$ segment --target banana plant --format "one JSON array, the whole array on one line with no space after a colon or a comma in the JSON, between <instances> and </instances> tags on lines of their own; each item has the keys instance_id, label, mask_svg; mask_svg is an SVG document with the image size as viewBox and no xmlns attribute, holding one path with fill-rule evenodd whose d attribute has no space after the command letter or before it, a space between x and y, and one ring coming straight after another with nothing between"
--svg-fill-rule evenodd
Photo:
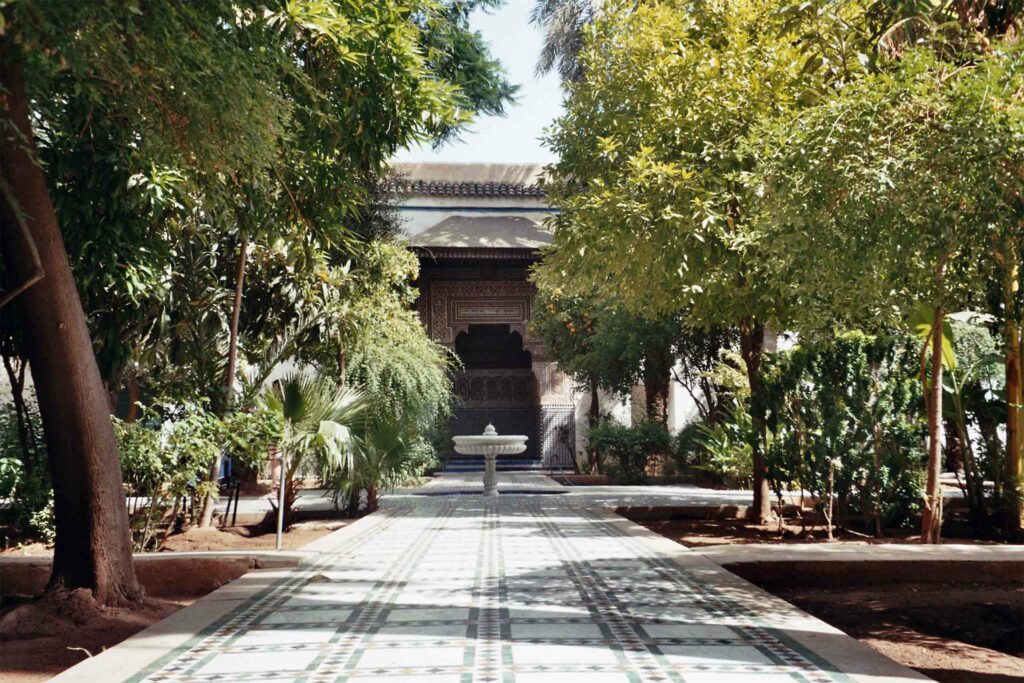
<instances>
[{"instance_id":1,"label":"banana plant","mask_svg":"<svg viewBox=\"0 0 1024 683\"><path fill-rule=\"evenodd\" d=\"M980 523L987 514L984 483L986 472L975 451L969 428L968 413L972 413L977 417L988 402L983 384L985 380L997 375L1002 362L1002 356L995 351L995 346L989 341L991 348L970 350L957 359L957 363L943 376L943 388L951 400L949 417L954 423L963 462L965 481L962 487L975 522ZM980 322L975 314L965 313L950 315L955 322L976 327ZM958 328L957 334L961 335L963 330L970 327Z\"/></svg>"}]
</instances>

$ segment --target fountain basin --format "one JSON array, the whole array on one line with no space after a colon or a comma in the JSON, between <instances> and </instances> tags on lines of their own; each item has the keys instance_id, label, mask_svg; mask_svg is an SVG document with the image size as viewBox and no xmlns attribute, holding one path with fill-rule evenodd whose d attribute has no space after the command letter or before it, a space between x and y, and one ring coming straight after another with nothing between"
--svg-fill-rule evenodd
<instances>
[{"instance_id":1,"label":"fountain basin","mask_svg":"<svg viewBox=\"0 0 1024 683\"><path fill-rule=\"evenodd\" d=\"M453 436L456 452L465 455L483 455L485 459L484 486L483 496L494 497L498 496L496 477L496 458L500 455L515 455L525 451L528 437L524 435L498 435L493 425L489 424L482 435Z\"/></svg>"}]
</instances>

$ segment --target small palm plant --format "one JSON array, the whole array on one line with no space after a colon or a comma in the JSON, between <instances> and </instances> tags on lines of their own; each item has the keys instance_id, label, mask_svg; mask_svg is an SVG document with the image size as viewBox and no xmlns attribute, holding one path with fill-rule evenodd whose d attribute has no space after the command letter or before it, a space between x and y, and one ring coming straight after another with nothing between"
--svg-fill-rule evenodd
<instances>
[{"instance_id":1,"label":"small palm plant","mask_svg":"<svg viewBox=\"0 0 1024 683\"><path fill-rule=\"evenodd\" d=\"M358 496L361 490L367 491L367 512L377 510L379 488L397 485L415 472L417 463L421 460L425 445L416 426L391 413L381 411L368 423L363 431L355 437L353 447L355 463L345 484L350 496Z\"/></svg>"},{"instance_id":2,"label":"small palm plant","mask_svg":"<svg viewBox=\"0 0 1024 683\"><path fill-rule=\"evenodd\" d=\"M312 460L319 471L352 471L355 465L353 448L354 434L363 427L368 401L362 392L346 388L339 388L333 380L303 373L293 373L273 383L263 396L265 406L281 417L281 436L278 446L284 470L284 525L289 526L293 506L299 490L297 475L301 468Z\"/></svg>"}]
</instances>

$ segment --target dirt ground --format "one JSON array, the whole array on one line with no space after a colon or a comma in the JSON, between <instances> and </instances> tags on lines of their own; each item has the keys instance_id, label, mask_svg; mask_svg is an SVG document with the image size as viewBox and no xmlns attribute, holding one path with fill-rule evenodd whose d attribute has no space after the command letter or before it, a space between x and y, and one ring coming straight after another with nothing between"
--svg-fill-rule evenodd
<instances>
[{"instance_id":1,"label":"dirt ground","mask_svg":"<svg viewBox=\"0 0 1024 683\"><path fill-rule=\"evenodd\" d=\"M734 519L687 519L653 520L635 519L641 524L656 532L688 547L761 543L786 544L801 544L815 542L828 542L824 528L804 529L800 524L784 523L781 528L779 524L757 525ZM918 543L920 538L915 530L889 530L886 536L877 538L853 531L837 531L834 543ZM960 544L994 544L988 540L956 537L947 540Z\"/></svg>"},{"instance_id":2,"label":"dirt ground","mask_svg":"<svg viewBox=\"0 0 1024 683\"><path fill-rule=\"evenodd\" d=\"M86 590L33 602L24 597L5 601L0 607L0 679L5 683L33 683L47 680L69 667L118 643L166 617L247 570L214 559L194 560L182 558L183 562L200 563L193 569L212 579L208 582L194 581L178 595L174 589L183 585L182 581L160 582L161 572L148 577L147 592L160 598L147 598L141 609L98 609ZM276 535L261 528L240 527L226 530L194 528L170 537L164 549L169 553L191 551L273 549ZM298 522L284 536L284 549L297 549L347 524L350 520ZM53 549L37 543L3 551L4 555L49 555Z\"/></svg>"},{"instance_id":3,"label":"dirt ground","mask_svg":"<svg viewBox=\"0 0 1024 683\"><path fill-rule=\"evenodd\" d=\"M222 529L193 527L169 537L162 550L164 552L176 552L263 549L273 549L277 540L274 531L261 526L240 526ZM355 520L338 520L297 522L284 534L283 547L288 550L298 549ZM0 556L43 556L52 554L54 548L43 543L31 542L0 551Z\"/></svg>"},{"instance_id":4,"label":"dirt ground","mask_svg":"<svg viewBox=\"0 0 1024 683\"><path fill-rule=\"evenodd\" d=\"M860 589L803 589L772 589L775 594L865 643L897 662L915 669L941 683L1004 683L1024 681L1024 589L985 585L901 583Z\"/></svg>"},{"instance_id":5,"label":"dirt ground","mask_svg":"<svg viewBox=\"0 0 1024 683\"><path fill-rule=\"evenodd\" d=\"M47 680L69 667L97 654L166 617L197 599L198 595L185 595L162 599L147 599L141 609L98 609L88 591L80 590L43 600L13 606L0 610L0 678L6 683L33 683Z\"/></svg>"},{"instance_id":6,"label":"dirt ground","mask_svg":"<svg viewBox=\"0 0 1024 683\"><path fill-rule=\"evenodd\" d=\"M893 580L862 581L873 585L849 585L843 577L856 576L858 572L831 572L825 577L800 563L758 564L728 568L874 648L890 658L943 683L1024 683L1024 586L1018 584L974 584L962 581L931 581L924 583ZM802 535L800 525L786 525L780 533L778 525L752 525L739 520L711 520L679 519L641 522L645 526L690 548L729 544L777 543L788 544L826 542L824 531ZM851 532L840 537L836 543L914 543L919 539L910 533L877 540ZM984 543L988 542L957 538L956 543ZM875 571L869 564L862 565L860 571Z\"/></svg>"},{"instance_id":7,"label":"dirt ground","mask_svg":"<svg viewBox=\"0 0 1024 683\"><path fill-rule=\"evenodd\" d=\"M276 542L276 536L273 530L260 526L236 527L223 529L194 527L169 537L162 550L164 552L274 549ZM295 523L283 536L283 548L290 550L297 549L349 524L353 520L332 520L330 521L312 521Z\"/></svg>"}]
</instances>

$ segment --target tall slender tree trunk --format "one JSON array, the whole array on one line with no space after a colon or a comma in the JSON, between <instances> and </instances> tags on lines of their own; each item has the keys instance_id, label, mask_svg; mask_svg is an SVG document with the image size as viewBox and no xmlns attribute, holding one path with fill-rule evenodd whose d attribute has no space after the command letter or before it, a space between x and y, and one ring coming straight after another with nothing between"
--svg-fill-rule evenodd
<instances>
[{"instance_id":1,"label":"tall slender tree trunk","mask_svg":"<svg viewBox=\"0 0 1024 683\"><path fill-rule=\"evenodd\" d=\"M588 424L591 429L596 425L600 417L600 405L599 388L596 381L590 381L590 392L591 400L588 417ZM588 449L592 470L592 474L600 474L600 466L597 450L591 446L588 438Z\"/></svg>"},{"instance_id":2,"label":"tall slender tree trunk","mask_svg":"<svg viewBox=\"0 0 1024 683\"><path fill-rule=\"evenodd\" d=\"M0 42L0 79L7 91L1 116L9 119L21 137L20 141L7 130L0 134L0 172L11 195L0 198L0 239L4 245L2 257L5 270L10 277L20 281L30 267L29 247L16 234L17 211L21 210L46 276L12 302L25 334L25 347L36 389L44 429L54 492L56 539L49 589L89 588L100 605L123 605L135 602L143 595L134 573L128 519L117 447L107 407L107 397L94 355L88 328L42 168L36 163L28 103L19 55L9 36Z\"/></svg>"},{"instance_id":3,"label":"tall slender tree trunk","mask_svg":"<svg viewBox=\"0 0 1024 683\"><path fill-rule=\"evenodd\" d=\"M1007 440L1003 471L1003 485L1002 518L1004 530L1011 537L1019 536L1024 528L1024 426L1024 342L1020 320L1017 314L1017 299L1020 295L1021 279L1020 247L1011 238L1005 257L1006 261L1005 310L1005 367L1007 414Z\"/></svg>"},{"instance_id":4,"label":"tall slender tree trunk","mask_svg":"<svg viewBox=\"0 0 1024 683\"><path fill-rule=\"evenodd\" d=\"M767 466L763 445L765 419L761 397L761 372L765 335L765 325L746 319L740 324L741 353L746 367L751 393L751 411L752 425L756 435L752 444L753 488L752 522L763 523L772 518L770 491L767 476Z\"/></svg>"},{"instance_id":5,"label":"tall slender tree trunk","mask_svg":"<svg viewBox=\"0 0 1024 683\"><path fill-rule=\"evenodd\" d=\"M235 288L230 322L229 341L223 400L220 413L224 415L230 410L233 401L238 349L238 331L242 298L244 287L244 277L248 253L249 241L248 233L243 230L238 259ZM211 527L216 498L213 494L208 494L205 499L200 518L199 527ZM219 479L222 462L222 453L218 453L211 466L208 476L209 481L216 484Z\"/></svg>"},{"instance_id":6,"label":"tall slender tree trunk","mask_svg":"<svg viewBox=\"0 0 1024 683\"><path fill-rule=\"evenodd\" d=\"M225 376L224 400L221 412L225 413L230 410L233 401L235 380L237 365L240 313L244 288L244 283L249 247L249 236L247 232L242 231L236 275L236 279L230 324L228 355Z\"/></svg>"},{"instance_id":7,"label":"tall slender tree trunk","mask_svg":"<svg viewBox=\"0 0 1024 683\"><path fill-rule=\"evenodd\" d=\"M931 380L928 390L928 451L927 478L924 509L922 519L921 543L939 543L942 523L942 495L940 481L942 466L942 439L943 433L942 410L943 386L942 380L943 372L943 324L946 313L940 308L936 308L934 315L931 342Z\"/></svg>"}]
</instances>

